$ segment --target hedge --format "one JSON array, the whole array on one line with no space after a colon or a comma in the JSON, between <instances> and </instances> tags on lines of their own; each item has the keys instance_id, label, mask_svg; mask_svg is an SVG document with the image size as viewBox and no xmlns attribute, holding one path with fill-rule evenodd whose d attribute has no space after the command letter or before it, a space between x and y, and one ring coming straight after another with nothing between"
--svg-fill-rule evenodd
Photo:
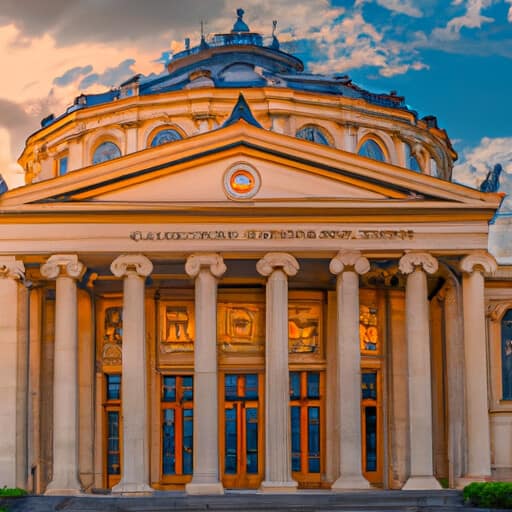
<instances>
[{"instance_id":1,"label":"hedge","mask_svg":"<svg viewBox=\"0 0 512 512\"><path fill-rule=\"evenodd\" d=\"M512 482L473 482L464 488L463 493L464 500L469 504L482 508L495 508L512 509Z\"/></svg>"}]
</instances>

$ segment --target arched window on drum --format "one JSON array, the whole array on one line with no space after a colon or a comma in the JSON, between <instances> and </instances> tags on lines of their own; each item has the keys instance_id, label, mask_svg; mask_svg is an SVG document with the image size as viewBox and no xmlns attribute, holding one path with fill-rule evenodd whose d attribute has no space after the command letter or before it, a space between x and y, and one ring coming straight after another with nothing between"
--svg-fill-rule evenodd
<instances>
[{"instance_id":1,"label":"arched window on drum","mask_svg":"<svg viewBox=\"0 0 512 512\"><path fill-rule=\"evenodd\" d=\"M383 149L381 147L375 140L371 139L367 139L361 146L359 149L358 154L365 157L370 158L377 161L386 162L386 160Z\"/></svg>"},{"instance_id":2,"label":"arched window on drum","mask_svg":"<svg viewBox=\"0 0 512 512\"><path fill-rule=\"evenodd\" d=\"M512 309L508 309L502 319L501 326L501 350L502 372L502 400L512 400Z\"/></svg>"},{"instance_id":3,"label":"arched window on drum","mask_svg":"<svg viewBox=\"0 0 512 512\"><path fill-rule=\"evenodd\" d=\"M326 135L322 129L316 126L309 125L303 127L296 132L296 137L302 139L312 142L328 146L331 146L328 135Z\"/></svg>"},{"instance_id":4,"label":"arched window on drum","mask_svg":"<svg viewBox=\"0 0 512 512\"><path fill-rule=\"evenodd\" d=\"M184 137L175 129L164 129L157 132L153 137L150 144L151 147L154 147L173 142L180 140Z\"/></svg>"},{"instance_id":5,"label":"arched window on drum","mask_svg":"<svg viewBox=\"0 0 512 512\"><path fill-rule=\"evenodd\" d=\"M114 143L110 141L105 141L98 146L95 150L93 154L92 163L97 164L117 158L121 157L121 152L118 146Z\"/></svg>"},{"instance_id":6,"label":"arched window on drum","mask_svg":"<svg viewBox=\"0 0 512 512\"><path fill-rule=\"evenodd\" d=\"M405 146L405 160L406 166L407 168L416 172L421 173L422 171L421 167L416 157L413 153L410 145L406 143Z\"/></svg>"}]
</instances>

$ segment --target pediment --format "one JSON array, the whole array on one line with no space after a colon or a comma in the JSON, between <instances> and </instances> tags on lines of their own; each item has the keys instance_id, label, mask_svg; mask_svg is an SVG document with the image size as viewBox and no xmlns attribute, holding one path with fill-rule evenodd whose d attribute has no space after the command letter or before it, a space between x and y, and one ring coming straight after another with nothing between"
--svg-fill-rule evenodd
<instances>
[{"instance_id":1,"label":"pediment","mask_svg":"<svg viewBox=\"0 0 512 512\"><path fill-rule=\"evenodd\" d=\"M401 209L409 204L417 208L419 204L492 210L498 208L501 198L498 194L487 194L388 164L367 159L354 154L291 137L250 125L241 120L229 126L183 140L133 153L111 161L72 172L64 176L11 191L0 197L1 208L45 204L54 210L74 204L86 204L92 210L106 204L129 210L154 205L165 209L177 204L210 205L258 205L272 202L274 206L291 204L302 205L329 203L330 207L373 208L387 204ZM238 164L247 165L255 170L260 180L259 190L247 201L231 197L226 190L226 173Z\"/></svg>"}]
</instances>

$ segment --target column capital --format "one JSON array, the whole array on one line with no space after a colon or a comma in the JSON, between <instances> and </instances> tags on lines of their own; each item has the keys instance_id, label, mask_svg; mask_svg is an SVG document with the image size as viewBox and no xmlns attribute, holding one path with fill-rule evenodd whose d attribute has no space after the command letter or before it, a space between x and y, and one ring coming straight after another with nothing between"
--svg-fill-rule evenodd
<instances>
[{"instance_id":1,"label":"column capital","mask_svg":"<svg viewBox=\"0 0 512 512\"><path fill-rule=\"evenodd\" d=\"M461 260L460 265L460 269L462 272L470 274L477 271L493 274L497 269L497 263L493 256L492 256L486 251L479 251L470 254L466 256Z\"/></svg>"},{"instance_id":2,"label":"column capital","mask_svg":"<svg viewBox=\"0 0 512 512\"><path fill-rule=\"evenodd\" d=\"M330 261L329 269L332 274L337 275L347 271L351 271L361 275L367 273L370 269L370 263L368 259L362 255L361 251L339 251L337 255Z\"/></svg>"},{"instance_id":3,"label":"column capital","mask_svg":"<svg viewBox=\"0 0 512 512\"><path fill-rule=\"evenodd\" d=\"M7 279L22 279L24 276L25 268L23 262L20 260L16 260L15 256L0 256L0 279L6 278Z\"/></svg>"},{"instance_id":4,"label":"column capital","mask_svg":"<svg viewBox=\"0 0 512 512\"><path fill-rule=\"evenodd\" d=\"M111 263L111 272L117 277L123 277L134 273L141 277L147 277L153 270L153 264L148 258L141 254L128 254L119 256Z\"/></svg>"},{"instance_id":5,"label":"column capital","mask_svg":"<svg viewBox=\"0 0 512 512\"><path fill-rule=\"evenodd\" d=\"M41 274L48 279L55 279L59 277L70 277L76 279L80 279L83 275L85 271L85 267L82 262L79 261L77 255L66 254L64 255L52 255L45 263L41 265Z\"/></svg>"},{"instance_id":6,"label":"column capital","mask_svg":"<svg viewBox=\"0 0 512 512\"><path fill-rule=\"evenodd\" d=\"M185 270L188 276L194 278L199 274L202 269L207 269L214 277L219 278L226 272L227 268L221 255L216 253L196 253L198 254L193 254L188 257L185 266Z\"/></svg>"},{"instance_id":7,"label":"column capital","mask_svg":"<svg viewBox=\"0 0 512 512\"><path fill-rule=\"evenodd\" d=\"M415 271L419 266L424 271L430 274L432 274L436 272L438 268L438 261L431 254L423 252L408 252L399 260L399 270L404 274L409 274Z\"/></svg>"},{"instance_id":8,"label":"column capital","mask_svg":"<svg viewBox=\"0 0 512 512\"><path fill-rule=\"evenodd\" d=\"M258 273L266 277L272 274L276 269L280 269L288 276L292 276L296 275L300 267L298 261L291 255L286 253L272 252L266 254L263 258L258 261L256 266Z\"/></svg>"}]
</instances>

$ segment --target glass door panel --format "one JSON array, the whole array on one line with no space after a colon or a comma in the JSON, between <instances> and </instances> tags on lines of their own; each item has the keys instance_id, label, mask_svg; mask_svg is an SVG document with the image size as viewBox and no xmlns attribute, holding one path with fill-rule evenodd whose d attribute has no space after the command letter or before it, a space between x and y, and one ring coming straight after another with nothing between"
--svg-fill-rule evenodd
<instances>
[{"instance_id":1,"label":"glass door panel","mask_svg":"<svg viewBox=\"0 0 512 512\"><path fill-rule=\"evenodd\" d=\"M382 483L382 460L380 435L381 427L381 410L379 392L379 374L377 370L363 370L362 375L362 401L361 405L362 409L361 413L362 419L362 461L363 473L365 477L369 482L377 484Z\"/></svg>"},{"instance_id":2,"label":"glass door panel","mask_svg":"<svg viewBox=\"0 0 512 512\"><path fill-rule=\"evenodd\" d=\"M223 484L226 488L258 488L262 479L262 436L260 406L260 377L256 374L225 374L224 378L223 409L222 424L223 434L221 438L223 442L222 452L222 462Z\"/></svg>"},{"instance_id":3,"label":"glass door panel","mask_svg":"<svg viewBox=\"0 0 512 512\"><path fill-rule=\"evenodd\" d=\"M291 426L292 464L293 476L302 487L318 487L320 483L323 464L322 457L322 446L323 442L322 433L323 409L322 374L318 372L299 371L301 372L290 372L290 404Z\"/></svg>"},{"instance_id":4,"label":"glass door panel","mask_svg":"<svg viewBox=\"0 0 512 512\"><path fill-rule=\"evenodd\" d=\"M162 480L167 483L182 483L190 481L193 471L193 376L165 375L162 379L161 402L162 413L161 438L162 447L161 462Z\"/></svg>"}]
</instances>

